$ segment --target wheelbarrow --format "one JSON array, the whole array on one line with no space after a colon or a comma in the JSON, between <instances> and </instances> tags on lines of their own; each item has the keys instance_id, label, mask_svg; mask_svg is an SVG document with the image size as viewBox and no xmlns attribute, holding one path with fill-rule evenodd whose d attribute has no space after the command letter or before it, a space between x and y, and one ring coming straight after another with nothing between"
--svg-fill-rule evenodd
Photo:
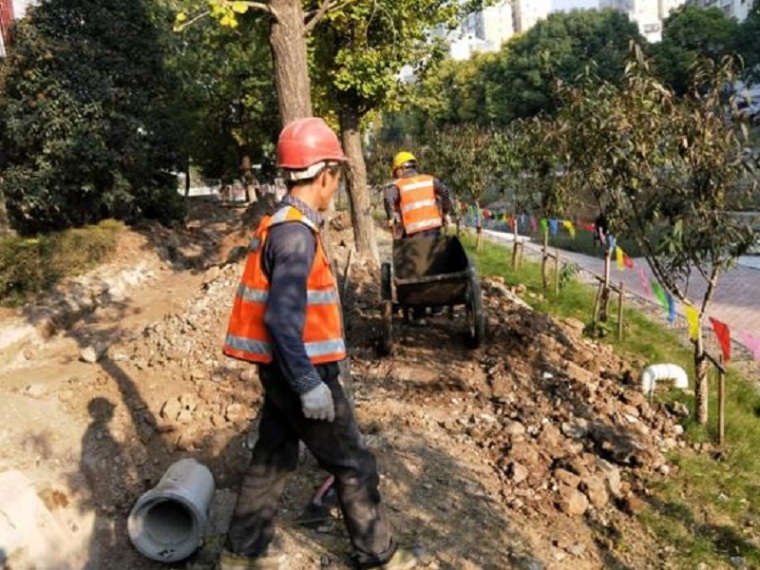
<instances>
[{"instance_id":1,"label":"wheelbarrow","mask_svg":"<svg viewBox=\"0 0 760 570\"><path fill-rule=\"evenodd\" d=\"M408 238L393 241L392 261L381 263L382 326L380 348L381 355L390 355L393 350L393 326L394 316L400 308L407 319L410 309L431 308L437 309L449 307L449 315L453 318L455 305L465 305L469 347L478 348L483 341L485 333L485 322L480 283L475 270L459 238L455 235L429 238Z\"/></svg>"}]
</instances>

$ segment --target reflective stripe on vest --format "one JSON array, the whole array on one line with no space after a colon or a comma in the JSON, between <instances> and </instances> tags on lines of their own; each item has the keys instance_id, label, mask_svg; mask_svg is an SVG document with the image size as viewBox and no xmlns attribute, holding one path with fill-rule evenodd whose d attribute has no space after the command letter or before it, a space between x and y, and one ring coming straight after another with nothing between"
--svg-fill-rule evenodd
<instances>
[{"instance_id":1,"label":"reflective stripe on vest","mask_svg":"<svg viewBox=\"0 0 760 570\"><path fill-rule=\"evenodd\" d=\"M435 197L434 177L427 175L417 175L407 178L398 179L395 183L399 191L400 203L400 211L405 233L411 235L417 232L442 226L441 215Z\"/></svg>"},{"instance_id":2,"label":"reflective stripe on vest","mask_svg":"<svg viewBox=\"0 0 760 570\"><path fill-rule=\"evenodd\" d=\"M237 289L223 350L226 355L253 362L266 363L273 361L273 348L271 338L264 323L270 284L263 270L263 257L264 247L271 227L279 223L294 222L304 223L314 232L316 243L315 257L307 283L307 302L302 337L306 354L314 364L343 360L347 355L343 333L337 284L320 239L317 227L296 208L287 207L279 210L272 216L264 218L251 241L243 277Z\"/></svg>"}]
</instances>

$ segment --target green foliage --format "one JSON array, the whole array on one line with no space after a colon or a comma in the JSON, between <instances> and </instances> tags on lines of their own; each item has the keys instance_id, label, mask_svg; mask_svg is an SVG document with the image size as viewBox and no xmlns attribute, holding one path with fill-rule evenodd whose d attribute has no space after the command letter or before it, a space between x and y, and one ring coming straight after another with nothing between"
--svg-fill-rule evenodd
<instances>
[{"instance_id":1,"label":"green foliage","mask_svg":"<svg viewBox=\"0 0 760 570\"><path fill-rule=\"evenodd\" d=\"M567 155L566 162L576 174L567 177L590 189L609 221L613 234L630 236L635 239L659 281L679 299L686 300L685 285L695 270L708 284L750 246L754 237L751 228L728 215L725 211L742 210L748 194L736 185L748 168L740 134L731 120L732 100L711 86L732 84L734 76L733 61L727 60L716 66L708 59L697 69L692 88L686 96L679 99L651 75L640 53L631 63L620 86L590 79L580 88L564 92L566 104L558 118L564 127Z\"/></svg>"},{"instance_id":2,"label":"green foliage","mask_svg":"<svg viewBox=\"0 0 760 570\"><path fill-rule=\"evenodd\" d=\"M460 197L480 205L487 191L499 189L500 180L505 168L504 160L505 155L499 151L502 146L500 142L502 135L496 131L471 125L463 125L443 130L429 137L430 144L420 150L420 156L428 169L440 176Z\"/></svg>"},{"instance_id":3,"label":"green foliage","mask_svg":"<svg viewBox=\"0 0 760 570\"><path fill-rule=\"evenodd\" d=\"M740 24L733 42L733 48L743 59L745 68L749 79L756 82L760 80L760 3L756 0L752 9L745 20Z\"/></svg>"},{"instance_id":4,"label":"green foliage","mask_svg":"<svg viewBox=\"0 0 760 570\"><path fill-rule=\"evenodd\" d=\"M39 4L17 25L15 45L0 75L0 168L3 172L3 189L12 226L25 235L87 224L109 217L127 220L149 215L167 223L183 214L172 170L177 167L181 126L172 108L176 103L176 82L163 65L159 36L143 1L125 2L118 0L63 0Z\"/></svg>"},{"instance_id":5,"label":"green foliage","mask_svg":"<svg viewBox=\"0 0 760 570\"><path fill-rule=\"evenodd\" d=\"M65 277L80 274L106 260L115 249L119 234L125 228L121 223L110 220L105 220L97 225L51 233L30 238L19 237L15 236L0 238L0 303L7 306L21 304L25 302L34 295L44 292Z\"/></svg>"},{"instance_id":6,"label":"green foliage","mask_svg":"<svg viewBox=\"0 0 760 570\"><path fill-rule=\"evenodd\" d=\"M539 22L525 34L510 41L504 49L506 57L493 72L500 80L492 98L505 102L494 116L495 121L505 124L514 118L532 116L542 111L552 111L555 107L553 88L555 81L572 82L590 65L594 65L600 78L605 80L614 81L621 77L628 48L631 41L643 42L636 25L620 12L609 10L577 10L567 13L553 13L545 20Z\"/></svg>"},{"instance_id":7,"label":"green foliage","mask_svg":"<svg viewBox=\"0 0 760 570\"><path fill-rule=\"evenodd\" d=\"M737 21L726 16L719 7L706 8L684 5L669 16L664 23L662 41L652 47L652 55L659 76L665 84L674 89L677 94L684 94L690 85L691 70L700 58L708 58L716 62L730 52L737 32Z\"/></svg>"},{"instance_id":8,"label":"green foliage","mask_svg":"<svg viewBox=\"0 0 760 570\"><path fill-rule=\"evenodd\" d=\"M167 65L180 79L183 103L180 108L189 131L184 143L184 152L206 178L230 180L239 176L243 157L248 157L252 163L263 164L263 177L273 177L275 173L274 145L281 126L278 114L272 55L268 42L269 22L257 12L242 14L232 11L237 14L234 27L218 25L214 19L202 18L170 36L167 48ZM182 9L196 3L161 0L164 5L164 26L168 28Z\"/></svg>"}]
</instances>

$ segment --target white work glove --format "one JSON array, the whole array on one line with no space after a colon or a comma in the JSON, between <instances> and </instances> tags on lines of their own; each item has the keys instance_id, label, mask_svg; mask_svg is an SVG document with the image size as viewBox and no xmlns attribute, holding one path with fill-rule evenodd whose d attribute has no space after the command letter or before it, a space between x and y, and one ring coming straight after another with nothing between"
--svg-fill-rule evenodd
<instances>
[{"instance_id":1,"label":"white work glove","mask_svg":"<svg viewBox=\"0 0 760 570\"><path fill-rule=\"evenodd\" d=\"M300 395L304 416L309 419L333 421L335 417L334 405L332 395L327 385L322 381L318 386Z\"/></svg>"}]
</instances>

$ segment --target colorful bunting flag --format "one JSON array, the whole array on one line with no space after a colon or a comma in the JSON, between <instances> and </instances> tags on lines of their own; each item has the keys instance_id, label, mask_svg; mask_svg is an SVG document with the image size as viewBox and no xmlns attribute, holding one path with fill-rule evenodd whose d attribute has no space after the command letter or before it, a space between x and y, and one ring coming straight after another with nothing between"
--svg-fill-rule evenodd
<instances>
[{"instance_id":1,"label":"colorful bunting flag","mask_svg":"<svg viewBox=\"0 0 760 570\"><path fill-rule=\"evenodd\" d=\"M690 339L695 340L699 339L699 312L696 308L691 305L684 305L684 312L688 325L689 335Z\"/></svg>"},{"instance_id":2,"label":"colorful bunting flag","mask_svg":"<svg viewBox=\"0 0 760 570\"><path fill-rule=\"evenodd\" d=\"M670 324L673 324L675 321L676 307L676 303L669 291L665 291L665 293L668 305L667 309L668 311L668 315L667 319Z\"/></svg>"},{"instance_id":3,"label":"colorful bunting flag","mask_svg":"<svg viewBox=\"0 0 760 570\"><path fill-rule=\"evenodd\" d=\"M724 323L712 317L708 317L711 323L721 348L723 354L724 362L728 362L731 357L731 337L729 327Z\"/></svg>"},{"instance_id":4,"label":"colorful bunting flag","mask_svg":"<svg viewBox=\"0 0 760 570\"><path fill-rule=\"evenodd\" d=\"M540 222L540 226L543 234L544 233L545 234L548 230L548 220L545 218L541 218Z\"/></svg>"},{"instance_id":5,"label":"colorful bunting flag","mask_svg":"<svg viewBox=\"0 0 760 570\"><path fill-rule=\"evenodd\" d=\"M655 297L657 298L665 310L667 311L669 310L669 306L665 292L661 285L655 279L650 279L650 284Z\"/></svg>"},{"instance_id":6,"label":"colorful bunting flag","mask_svg":"<svg viewBox=\"0 0 760 570\"><path fill-rule=\"evenodd\" d=\"M535 234L536 233L538 228L536 219L534 216L530 216L530 219L531 233Z\"/></svg>"},{"instance_id":7,"label":"colorful bunting flag","mask_svg":"<svg viewBox=\"0 0 760 570\"><path fill-rule=\"evenodd\" d=\"M650 287L649 281L648 281L644 272L643 268L639 268L639 274L642 288L647 296L652 297L652 291Z\"/></svg>"},{"instance_id":8,"label":"colorful bunting flag","mask_svg":"<svg viewBox=\"0 0 760 570\"><path fill-rule=\"evenodd\" d=\"M570 234L571 238L575 238L576 231L572 221L568 220L564 220L563 222L563 226Z\"/></svg>"},{"instance_id":9,"label":"colorful bunting flag","mask_svg":"<svg viewBox=\"0 0 760 570\"><path fill-rule=\"evenodd\" d=\"M625 267L623 261L623 250L619 247L615 246L615 253L617 266L618 270L624 270Z\"/></svg>"},{"instance_id":10,"label":"colorful bunting flag","mask_svg":"<svg viewBox=\"0 0 760 570\"><path fill-rule=\"evenodd\" d=\"M582 225L583 229L593 232L595 231L595 227L593 223L583 223Z\"/></svg>"},{"instance_id":11,"label":"colorful bunting flag","mask_svg":"<svg viewBox=\"0 0 760 570\"><path fill-rule=\"evenodd\" d=\"M549 225L552 236L556 236L558 229L558 220L554 218L550 218L552 219L549 219Z\"/></svg>"},{"instance_id":12,"label":"colorful bunting flag","mask_svg":"<svg viewBox=\"0 0 760 570\"><path fill-rule=\"evenodd\" d=\"M623 262L625 266L626 267L630 269L634 269L634 263L632 259L624 252L623 253Z\"/></svg>"},{"instance_id":13,"label":"colorful bunting flag","mask_svg":"<svg viewBox=\"0 0 760 570\"><path fill-rule=\"evenodd\" d=\"M611 250L615 250L616 246L616 240L614 236L610 235L608 235L608 241L609 247Z\"/></svg>"},{"instance_id":14,"label":"colorful bunting flag","mask_svg":"<svg viewBox=\"0 0 760 570\"><path fill-rule=\"evenodd\" d=\"M749 334L738 330L738 335L742 343L752 352L754 359L760 361L760 338L756 338Z\"/></svg>"}]
</instances>

